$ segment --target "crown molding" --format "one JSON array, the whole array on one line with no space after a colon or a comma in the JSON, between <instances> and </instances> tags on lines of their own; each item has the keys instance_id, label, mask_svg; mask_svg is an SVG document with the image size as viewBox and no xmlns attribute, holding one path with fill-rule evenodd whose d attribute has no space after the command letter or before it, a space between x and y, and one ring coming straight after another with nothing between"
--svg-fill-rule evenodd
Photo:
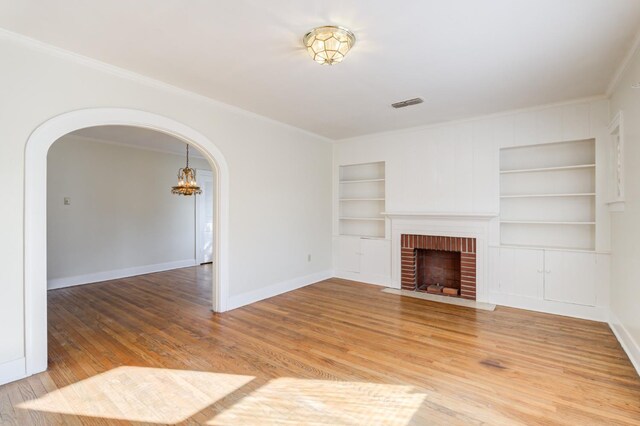
<instances>
[{"instance_id":1,"label":"crown molding","mask_svg":"<svg viewBox=\"0 0 640 426\"><path fill-rule=\"evenodd\" d=\"M442 121L434 123L380 132L369 133L341 139L332 139L312 132L217 100L201 94L113 65L70 51L0 27L0 39L4 39L19 43L34 50L57 57L125 79L174 94L183 96L221 108L228 111L293 130L328 143L338 143L376 135L395 134L418 131L448 125L460 124L501 117L524 112L528 112L577 103L585 103L604 99L608 99L619 83L620 79L634 55L640 47L640 31L638 32L630 49L614 75L605 94L530 107L502 111L494 113L452 120Z\"/></svg>"},{"instance_id":2,"label":"crown molding","mask_svg":"<svg viewBox=\"0 0 640 426\"><path fill-rule=\"evenodd\" d=\"M355 141L360 139L383 135L396 135L415 132L447 126L465 124L480 121L500 118L523 113L541 111L547 109L572 105L585 104L603 100L608 100L609 96L605 94L593 96L552 103L517 109L506 110L499 112L454 120L445 121L393 130L365 134L342 139L335 140L334 143L338 143Z\"/></svg>"},{"instance_id":3,"label":"crown molding","mask_svg":"<svg viewBox=\"0 0 640 426\"><path fill-rule=\"evenodd\" d=\"M283 127L287 129L296 131L324 142L332 143L334 140L301 128L267 117L189 90L129 70L79 54L0 27L0 39L9 40L23 45L28 48L60 58L65 59L80 65L91 68L128 80L177 95L184 96L240 115Z\"/></svg>"},{"instance_id":4,"label":"crown molding","mask_svg":"<svg viewBox=\"0 0 640 426\"><path fill-rule=\"evenodd\" d=\"M90 142L110 145L124 148L128 148L159 153L182 157L186 154L163 149L125 143L102 138L69 133L58 140L64 139L81 140ZM190 157L207 161L206 158L200 153L196 147L191 146ZM176 138L176 143L186 143ZM194 150L196 153L194 156Z\"/></svg>"},{"instance_id":5,"label":"crown molding","mask_svg":"<svg viewBox=\"0 0 640 426\"><path fill-rule=\"evenodd\" d=\"M623 59L618 66L612 78L607 87L606 94L609 98L618 87L625 72L628 68L634 57L638 52L640 48L640 29L636 34L633 41L631 46L627 52Z\"/></svg>"}]
</instances>

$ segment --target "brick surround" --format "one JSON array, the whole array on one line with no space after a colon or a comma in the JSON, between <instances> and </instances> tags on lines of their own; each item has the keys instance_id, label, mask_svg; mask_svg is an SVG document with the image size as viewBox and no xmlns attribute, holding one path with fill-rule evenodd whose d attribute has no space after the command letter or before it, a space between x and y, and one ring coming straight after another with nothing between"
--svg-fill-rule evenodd
<instances>
[{"instance_id":1,"label":"brick surround","mask_svg":"<svg viewBox=\"0 0 640 426\"><path fill-rule=\"evenodd\" d=\"M440 250L445 251L460 252L461 287L460 297L476 301L476 238L434 236L407 234L401 234L401 288L405 290L416 290L417 282L417 249Z\"/></svg>"}]
</instances>

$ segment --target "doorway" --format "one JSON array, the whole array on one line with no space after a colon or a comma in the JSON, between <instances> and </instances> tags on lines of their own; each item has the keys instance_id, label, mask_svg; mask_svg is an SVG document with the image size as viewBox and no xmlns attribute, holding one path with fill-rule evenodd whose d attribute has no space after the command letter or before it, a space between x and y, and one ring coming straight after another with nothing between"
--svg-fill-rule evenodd
<instances>
[{"instance_id":1,"label":"doorway","mask_svg":"<svg viewBox=\"0 0 640 426\"><path fill-rule=\"evenodd\" d=\"M39 126L31 135L27 142L25 156L25 338L26 376L47 370L47 164L47 153L53 143L66 134L89 127L115 125L141 127L170 135L199 149L211 165L216 178L213 255L216 265L212 279L212 311L221 312L227 310L228 294L228 239L229 175L226 160L216 145L208 138L197 131L174 120L148 112L118 108L95 108L66 113L53 118Z\"/></svg>"}]
</instances>

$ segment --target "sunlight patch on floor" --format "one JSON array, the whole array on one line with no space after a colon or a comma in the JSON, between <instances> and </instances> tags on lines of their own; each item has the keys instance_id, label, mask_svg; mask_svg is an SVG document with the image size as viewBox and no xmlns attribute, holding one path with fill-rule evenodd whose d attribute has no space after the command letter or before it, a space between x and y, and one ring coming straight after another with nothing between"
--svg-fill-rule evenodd
<instances>
[{"instance_id":1,"label":"sunlight patch on floor","mask_svg":"<svg viewBox=\"0 0 640 426\"><path fill-rule=\"evenodd\" d=\"M194 371L125 366L116 368L52 392L40 398L19 404L17 408L55 413L164 424L174 424L185 420L252 381L255 377L237 375Z\"/></svg>"},{"instance_id":2,"label":"sunlight patch on floor","mask_svg":"<svg viewBox=\"0 0 640 426\"><path fill-rule=\"evenodd\" d=\"M264 426L290 424L321 425L407 425L426 397L424 393L416 393L413 387L407 386L354 382L344 382L287 378L280 378L272 380L212 419L206 424L213 425L259 425Z\"/></svg>"}]
</instances>

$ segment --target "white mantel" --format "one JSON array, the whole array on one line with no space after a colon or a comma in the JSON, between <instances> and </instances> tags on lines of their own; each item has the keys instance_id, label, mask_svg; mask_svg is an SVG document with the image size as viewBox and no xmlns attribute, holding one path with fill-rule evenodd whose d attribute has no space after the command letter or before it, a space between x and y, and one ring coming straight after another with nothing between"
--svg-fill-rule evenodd
<instances>
[{"instance_id":1,"label":"white mantel","mask_svg":"<svg viewBox=\"0 0 640 426\"><path fill-rule=\"evenodd\" d=\"M401 285L401 234L408 234L476 238L476 296L478 302L487 302L489 294L487 282L488 276L488 256L489 222L496 217L497 213L424 212L423 212L383 212L390 220L391 249L392 259L392 287L400 289Z\"/></svg>"},{"instance_id":2,"label":"white mantel","mask_svg":"<svg viewBox=\"0 0 640 426\"><path fill-rule=\"evenodd\" d=\"M460 219L483 220L490 220L498 216L498 213L472 213L450 212L382 212L381 214L390 218L402 218L406 217L419 218L435 218L455 220Z\"/></svg>"}]
</instances>

